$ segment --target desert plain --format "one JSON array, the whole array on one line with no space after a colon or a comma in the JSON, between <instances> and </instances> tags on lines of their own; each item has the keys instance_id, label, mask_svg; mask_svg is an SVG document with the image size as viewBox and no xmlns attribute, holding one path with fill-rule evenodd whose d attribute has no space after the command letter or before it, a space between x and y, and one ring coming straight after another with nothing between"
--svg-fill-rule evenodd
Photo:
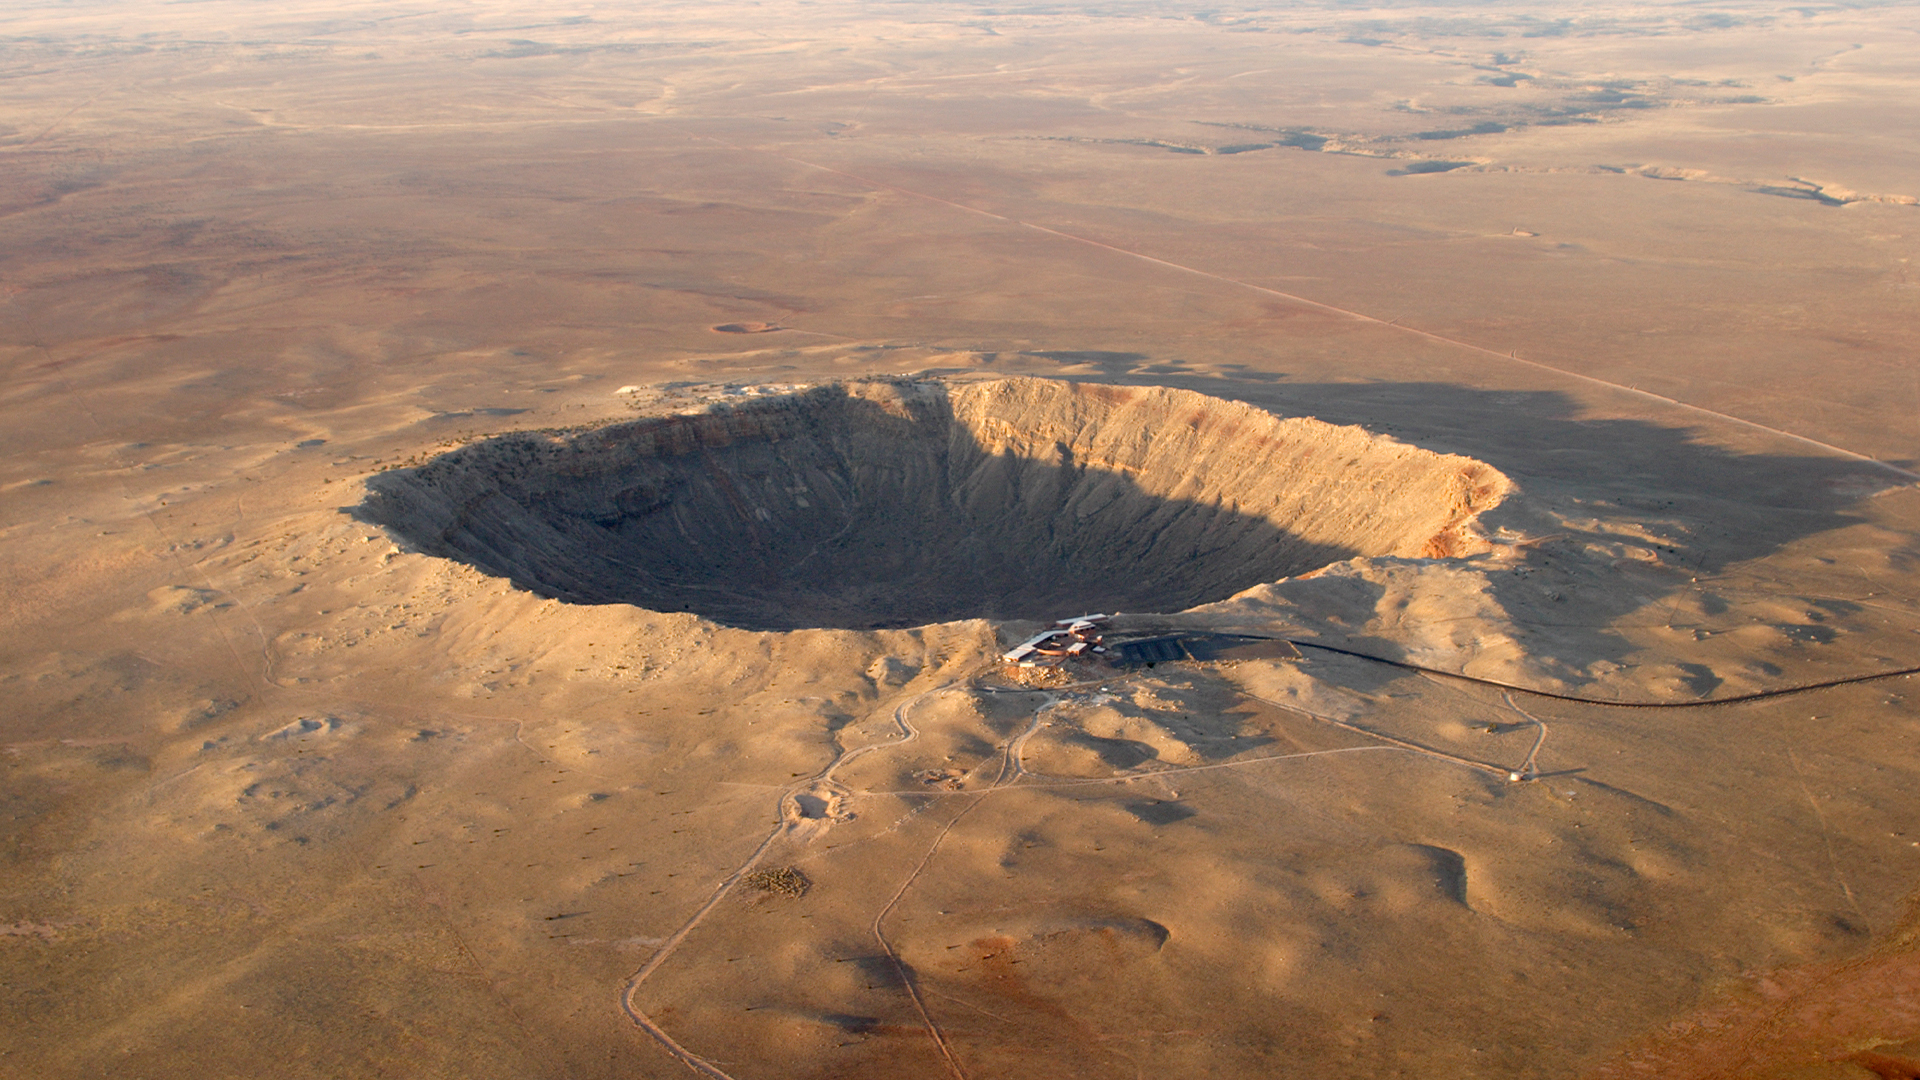
<instances>
[{"instance_id":1,"label":"desert plain","mask_svg":"<svg viewBox=\"0 0 1920 1080\"><path fill-rule=\"evenodd\" d=\"M1920 4L941 3L204 3L10 3L0 16L0 1074L9 1077L1730 1077L1855 1080L1920 1076L1920 491ZM999 653L1056 619L1106 607L1110 633L1243 643L1151 664L1009 668Z\"/></svg>"}]
</instances>

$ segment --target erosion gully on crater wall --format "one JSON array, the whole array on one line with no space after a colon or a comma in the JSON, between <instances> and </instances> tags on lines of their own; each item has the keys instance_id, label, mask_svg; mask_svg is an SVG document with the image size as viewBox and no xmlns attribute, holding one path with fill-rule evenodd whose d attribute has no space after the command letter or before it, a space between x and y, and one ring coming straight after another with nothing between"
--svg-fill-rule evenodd
<instances>
[{"instance_id":1,"label":"erosion gully on crater wall","mask_svg":"<svg viewBox=\"0 0 1920 1080\"><path fill-rule=\"evenodd\" d=\"M965 618L1034 619L1077 609L1173 612L1358 555L1449 556L1473 546L1471 520L1511 490L1506 476L1474 459L1433 453L1356 428L1286 417L1184 390L1109 386L1027 378L965 383L895 380L836 383L700 412L623 422L580 433L515 433L456 449L421 466L374 476L359 513L422 551L460 561L561 601L692 611L723 624L754 630L899 627Z\"/></svg>"}]
</instances>

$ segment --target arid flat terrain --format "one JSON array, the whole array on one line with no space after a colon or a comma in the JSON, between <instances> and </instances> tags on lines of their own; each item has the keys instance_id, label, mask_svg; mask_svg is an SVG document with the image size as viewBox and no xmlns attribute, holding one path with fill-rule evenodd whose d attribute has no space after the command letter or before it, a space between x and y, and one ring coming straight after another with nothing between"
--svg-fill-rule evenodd
<instances>
[{"instance_id":1,"label":"arid flat terrain","mask_svg":"<svg viewBox=\"0 0 1920 1080\"><path fill-rule=\"evenodd\" d=\"M1470 1077L1869 1080L1920 1073L1920 281L1920 4L1300 3L249 4L11 3L0 17L0 1077L896 1078ZM1153 664L1020 670L998 658L1049 620L1106 607Z\"/></svg>"}]
</instances>

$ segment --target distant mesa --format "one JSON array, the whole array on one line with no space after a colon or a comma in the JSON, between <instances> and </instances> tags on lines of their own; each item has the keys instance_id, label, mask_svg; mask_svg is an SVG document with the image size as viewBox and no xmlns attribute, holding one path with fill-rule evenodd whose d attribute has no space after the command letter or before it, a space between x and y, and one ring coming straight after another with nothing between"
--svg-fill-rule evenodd
<instances>
[{"instance_id":1,"label":"distant mesa","mask_svg":"<svg viewBox=\"0 0 1920 1080\"><path fill-rule=\"evenodd\" d=\"M767 322L737 322L720 324L710 327L713 332L732 334L752 334L772 332L785 329L778 324Z\"/></svg>"},{"instance_id":2,"label":"distant mesa","mask_svg":"<svg viewBox=\"0 0 1920 1080\"><path fill-rule=\"evenodd\" d=\"M1024 378L966 383L896 380L846 382L707 406L708 411L618 423L574 434L516 432L459 448L420 466L375 475L358 513L428 554L463 561L534 592L569 602L694 612L720 623L755 630L898 627L969 618L1052 619L1062 610L1178 611L1358 555L1435 557L1465 554L1479 543L1472 520L1509 492L1508 478L1489 466L1309 418L1288 418L1188 391Z\"/></svg>"}]
</instances>

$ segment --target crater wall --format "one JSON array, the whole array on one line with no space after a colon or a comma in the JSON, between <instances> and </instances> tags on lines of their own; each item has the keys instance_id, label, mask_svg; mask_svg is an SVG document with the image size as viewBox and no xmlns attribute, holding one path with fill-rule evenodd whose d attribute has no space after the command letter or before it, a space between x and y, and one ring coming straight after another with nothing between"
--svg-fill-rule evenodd
<instances>
[{"instance_id":1,"label":"crater wall","mask_svg":"<svg viewBox=\"0 0 1920 1080\"><path fill-rule=\"evenodd\" d=\"M725 624L752 629L900 627L963 618L1050 618L1080 610L1175 611L1358 555L1448 556L1472 547L1471 519L1506 496L1510 482L1490 466L1308 418L1287 418L1188 391L1012 379L955 385L931 380L832 384L696 414L635 420L571 435L506 434L373 479L360 512L426 552L464 561L543 595L578 603L629 603L659 610L690 610Z\"/></svg>"}]
</instances>

